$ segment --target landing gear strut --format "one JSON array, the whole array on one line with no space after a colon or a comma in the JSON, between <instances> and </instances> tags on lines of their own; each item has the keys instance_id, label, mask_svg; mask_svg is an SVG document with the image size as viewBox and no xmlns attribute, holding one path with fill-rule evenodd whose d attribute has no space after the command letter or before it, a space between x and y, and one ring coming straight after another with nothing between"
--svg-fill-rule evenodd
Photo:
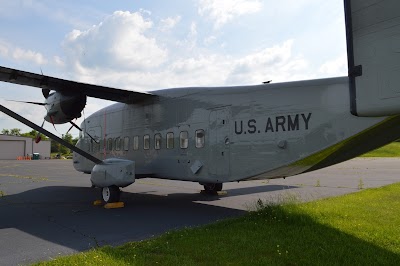
<instances>
[{"instance_id":1,"label":"landing gear strut","mask_svg":"<svg viewBox=\"0 0 400 266\"><path fill-rule=\"evenodd\" d=\"M212 193L210 194L216 193L222 190L223 184L221 183L205 183L203 184L205 192L208 193Z\"/></svg>"},{"instance_id":2,"label":"landing gear strut","mask_svg":"<svg viewBox=\"0 0 400 266\"><path fill-rule=\"evenodd\" d=\"M117 202L120 200L120 196L121 192L118 186L112 185L114 186L104 187L102 188L101 193L102 198L105 203L112 203Z\"/></svg>"}]
</instances>

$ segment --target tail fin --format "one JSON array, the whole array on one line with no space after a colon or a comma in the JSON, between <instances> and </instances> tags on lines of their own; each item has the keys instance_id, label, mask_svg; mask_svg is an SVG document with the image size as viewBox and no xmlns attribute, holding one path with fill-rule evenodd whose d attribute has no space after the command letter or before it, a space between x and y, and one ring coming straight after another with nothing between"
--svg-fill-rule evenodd
<instances>
[{"instance_id":1,"label":"tail fin","mask_svg":"<svg viewBox=\"0 0 400 266\"><path fill-rule=\"evenodd\" d=\"M345 7L346 27L349 72L350 84L351 110L353 115L362 116L384 116L400 114L400 0L344 0Z\"/></svg>"}]
</instances>

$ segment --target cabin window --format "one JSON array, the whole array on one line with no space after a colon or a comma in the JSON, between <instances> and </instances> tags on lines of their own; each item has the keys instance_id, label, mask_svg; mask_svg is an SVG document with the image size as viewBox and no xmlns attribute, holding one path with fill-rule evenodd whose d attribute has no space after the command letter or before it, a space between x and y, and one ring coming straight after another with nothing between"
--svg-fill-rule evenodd
<instances>
[{"instance_id":1,"label":"cabin window","mask_svg":"<svg viewBox=\"0 0 400 266\"><path fill-rule=\"evenodd\" d=\"M124 140L124 150L127 151L129 150L129 137L125 137Z\"/></svg>"},{"instance_id":2,"label":"cabin window","mask_svg":"<svg viewBox=\"0 0 400 266\"><path fill-rule=\"evenodd\" d=\"M188 133L187 131L184 131L180 132L180 148L185 149L189 148L188 147Z\"/></svg>"},{"instance_id":3,"label":"cabin window","mask_svg":"<svg viewBox=\"0 0 400 266\"><path fill-rule=\"evenodd\" d=\"M144 135L143 140L144 143L143 144L145 150L151 149L150 148L150 136L148 135Z\"/></svg>"},{"instance_id":4,"label":"cabin window","mask_svg":"<svg viewBox=\"0 0 400 266\"><path fill-rule=\"evenodd\" d=\"M159 133L157 134L155 134L154 139L155 143L154 143L156 151L157 149L158 151L161 147L161 134Z\"/></svg>"},{"instance_id":5,"label":"cabin window","mask_svg":"<svg viewBox=\"0 0 400 266\"><path fill-rule=\"evenodd\" d=\"M205 131L203 130L196 130L195 135L196 139L195 140L196 144L196 148L200 148L204 147L205 143Z\"/></svg>"},{"instance_id":6,"label":"cabin window","mask_svg":"<svg viewBox=\"0 0 400 266\"><path fill-rule=\"evenodd\" d=\"M166 145L167 149L173 149L174 147L174 133L170 132L168 134L167 132L166 139Z\"/></svg>"},{"instance_id":7,"label":"cabin window","mask_svg":"<svg viewBox=\"0 0 400 266\"><path fill-rule=\"evenodd\" d=\"M115 140L115 144L114 147L115 145L115 150L117 151L121 150L121 145L122 139L119 137L118 136Z\"/></svg>"},{"instance_id":8,"label":"cabin window","mask_svg":"<svg viewBox=\"0 0 400 266\"><path fill-rule=\"evenodd\" d=\"M113 145L113 139L112 138L108 138L107 143L107 149L108 151L112 151Z\"/></svg>"},{"instance_id":9,"label":"cabin window","mask_svg":"<svg viewBox=\"0 0 400 266\"><path fill-rule=\"evenodd\" d=\"M138 150L139 148L139 136L134 136L133 143L133 148L134 150Z\"/></svg>"}]
</instances>

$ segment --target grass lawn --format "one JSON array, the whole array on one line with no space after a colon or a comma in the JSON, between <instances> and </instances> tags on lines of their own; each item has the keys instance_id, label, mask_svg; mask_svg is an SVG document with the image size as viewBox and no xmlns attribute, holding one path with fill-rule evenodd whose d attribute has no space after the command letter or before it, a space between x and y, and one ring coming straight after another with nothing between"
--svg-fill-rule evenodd
<instances>
[{"instance_id":1,"label":"grass lawn","mask_svg":"<svg viewBox=\"0 0 400 266\"><path fill-rule=\"evenodd\" d=\"M394 142L387 145L372 151L362 155L361 157L400 157L400 142Z\"/></svg>"},{"instance_id":2,"label":"grass lawn","mask_svg":"<svg viewBox=\"0 0 400 266\"><path fill-rule=\"evenodd\" d=\"M289 202L279 205L271 205L259 201L260 210L241 217L222 221L210 225L171 232L150 240L129 243L116 248L105 247L71 256L59 258L53 261L41 263L40 265L179 265L378 265L400 265L400 183L380 188L370 189L348 195L299 204Z\"/></svg>"}]
</instances>

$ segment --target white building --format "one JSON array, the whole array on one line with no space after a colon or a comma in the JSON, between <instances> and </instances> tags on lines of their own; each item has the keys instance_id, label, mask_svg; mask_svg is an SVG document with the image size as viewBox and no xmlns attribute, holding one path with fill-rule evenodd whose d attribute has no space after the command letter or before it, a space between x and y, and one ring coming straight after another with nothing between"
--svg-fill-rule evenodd
<instances>
[{"instance_id":1,"label":"white building","mask_svg":"<svg viewBox=\"0 0 400 266\"><path fill-rule=\"evenodd\" d=\"M0 134L0 160L16 159L21 156L32 156L33 153L39 153L39 159L45 159L50 158L51 148L51 140L43 140L38 143L35 143L34 139L27 137L8 135L4 135Z\"/></svg>"}]
</instances>

